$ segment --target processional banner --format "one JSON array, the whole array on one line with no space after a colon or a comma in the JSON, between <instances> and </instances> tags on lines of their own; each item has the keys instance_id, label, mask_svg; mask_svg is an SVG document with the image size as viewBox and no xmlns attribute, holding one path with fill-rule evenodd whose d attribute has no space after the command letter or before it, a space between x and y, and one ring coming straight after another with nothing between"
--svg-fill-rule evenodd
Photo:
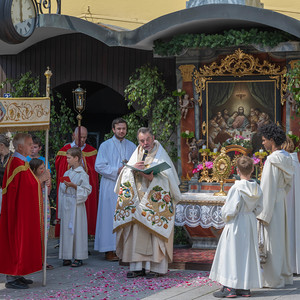
<instances>
[{"instance_id":1,"label":"processional banner","mask_svg":"<svg viewBox=\"0 0 300 300\"><path fill-rule=\"evenodd\" d=\"M49 129L50 123L50 97L41 97L39 98L0 98L0 132L15 131L40 130L44 130Z\"/></svg>"}]
</instances>

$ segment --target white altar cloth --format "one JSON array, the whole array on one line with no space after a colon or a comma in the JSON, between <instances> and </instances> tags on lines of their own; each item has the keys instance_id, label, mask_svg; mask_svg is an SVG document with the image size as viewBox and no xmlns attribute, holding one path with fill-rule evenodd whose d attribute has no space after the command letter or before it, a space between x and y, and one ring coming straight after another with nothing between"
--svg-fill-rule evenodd
<instances>
[{"instance_id":1,"label":"white altar cloth","mask_svg":"<svg viewBox=\"0 0 300 300\"><path fill-rule=\"evenodd\" d=\"M200 225L201 227L206 228L213 227L217 229L222 229L225 225L221 217L221 208L225 201L226 196L213 196L213 193L182 193L182 198L180 202L176 205L175 226L181 226L186 225L190 227L196 227Z\"/></svg>"}]
</instances>

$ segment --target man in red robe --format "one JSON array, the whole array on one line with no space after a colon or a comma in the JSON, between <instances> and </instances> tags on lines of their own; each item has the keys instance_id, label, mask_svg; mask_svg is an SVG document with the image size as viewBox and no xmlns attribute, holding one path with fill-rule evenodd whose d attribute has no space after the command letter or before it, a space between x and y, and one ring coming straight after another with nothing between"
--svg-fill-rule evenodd
<instances>
[{"instance_id":1,"label":"man in red robe","mask_svg":"<svg viewBox=\"0 0 300 300\"><path fill-rule=\"evenodd\" d=\"M33 174L25 157L30 154L33 143L30 135L23 133L17 133L13 140L13 144L16 151L8 161L4 175L2 189L3 187L3 198L0 222L0 273L7 274L6 288L27 289L29 284L33 283L32 280L26 279L22 276L42 270L42 261L44 242L43 235L44 231L43 226L43 204L40 181Z\"/></svg>"},{"instance_id":2,"label":"man in red robe","mask_svg":"<svg viewBox=\"0 0 300 300\"><path fill-rule=\"evenodd\" d=\"M98 203L99 191L99 179L98 174L95 170L95 162L97 155L97 150L91 146L85 143L87 138L88 132L85 127L81 126L80 129L80 143L82 152L83 160L83 167L89 176L89 182L92 187L92 191L85 203L86 207L88 224L88 235L95 235L96 222L97 216ZM74 138L75 140L71 143L64 146L57 154L55 164L56 172L57 192L59 185L59 180L69 168L67 163L66 154L67 150L73 147L78 147L79 143L78 126L74 133ZM55 235L59 237L59 226L56 226L55 231ZM58 202L59 200L57 196L57 201L56 206L58 209Z\"/></svg>"}]
</instances>

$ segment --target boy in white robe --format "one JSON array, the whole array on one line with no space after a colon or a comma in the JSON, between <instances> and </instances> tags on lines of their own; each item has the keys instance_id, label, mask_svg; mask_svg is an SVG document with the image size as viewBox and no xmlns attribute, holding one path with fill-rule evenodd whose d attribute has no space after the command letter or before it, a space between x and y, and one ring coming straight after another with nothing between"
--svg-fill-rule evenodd
<instances>
[{"instance_id":1,"label":"boy in white robe","mask_svg":"<svg viewBox=\"0 0 300 300\"><path fill-rule=\"evenodd\" d=\"M85 202L93 189L89 183L89 177L82 167L81 164L82 157L80 148L75 147L69 149L66 153L68 165L71 168L64 173L63 181L59 187L59 204L58 217L60 220L60 236L59 259L63 259L63 266L80 267L83 263L81 261L88 258L88 241L87 218Z\"/></svg>"},{"instance_id":2,"label":"boy in white robe","mask_svg":"<svg viewBox=\"0 0 300 300\"><path fill-rule=\"evenodd\" d=\"M241 179L236 181L229 191L226 202L222 208L222 218L226 224L220 238L210 273L210 279L219 282L223 285L222 289L212 294L218 298L232 298L238 296L250 297L250 288L257 288L262 286L258 248L257 225L256 216L262 211L262 192L258 184L253 180L251 180L251 175L253 171L253 161L250 157L244 156L238 159L237 164L238 173Z\"/></svg>"}]
</instances>

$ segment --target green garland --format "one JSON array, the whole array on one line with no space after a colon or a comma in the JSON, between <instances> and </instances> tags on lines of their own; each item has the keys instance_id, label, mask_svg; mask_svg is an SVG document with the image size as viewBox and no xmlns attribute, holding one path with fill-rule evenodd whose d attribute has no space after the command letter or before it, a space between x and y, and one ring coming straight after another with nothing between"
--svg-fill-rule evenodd
<instances>
[{"instance_id":1,"label":"green garland","mask_svg":"<svg viewBox=\"0 0 300 300\"><path fill-rule=\"evenodd\" d=\"M286 76L288 80L288 89L291 93L297 105L296 106L297 117L298 116L300 115L300 61L299 61L287 72Z\"/></svg>"},{"instance_id":2,"label":"green garland","mask_svg":"<svg viewBox=\"0 0 300 300\"><path fill-rule=\"evenodd\" d=\"M163 56L169 56L180 55L184 49L193 48L200 48L204 47L213 48L221 48L231 46L236 46L256 44L273 47L284 41L295 40L296 38L282 31L264 31L254 28L248 30L232 30L225 31L221 34L183 34L175 36L169 41L158 40L154 41L154 53Z\"/></svg>"}]
</instances>

